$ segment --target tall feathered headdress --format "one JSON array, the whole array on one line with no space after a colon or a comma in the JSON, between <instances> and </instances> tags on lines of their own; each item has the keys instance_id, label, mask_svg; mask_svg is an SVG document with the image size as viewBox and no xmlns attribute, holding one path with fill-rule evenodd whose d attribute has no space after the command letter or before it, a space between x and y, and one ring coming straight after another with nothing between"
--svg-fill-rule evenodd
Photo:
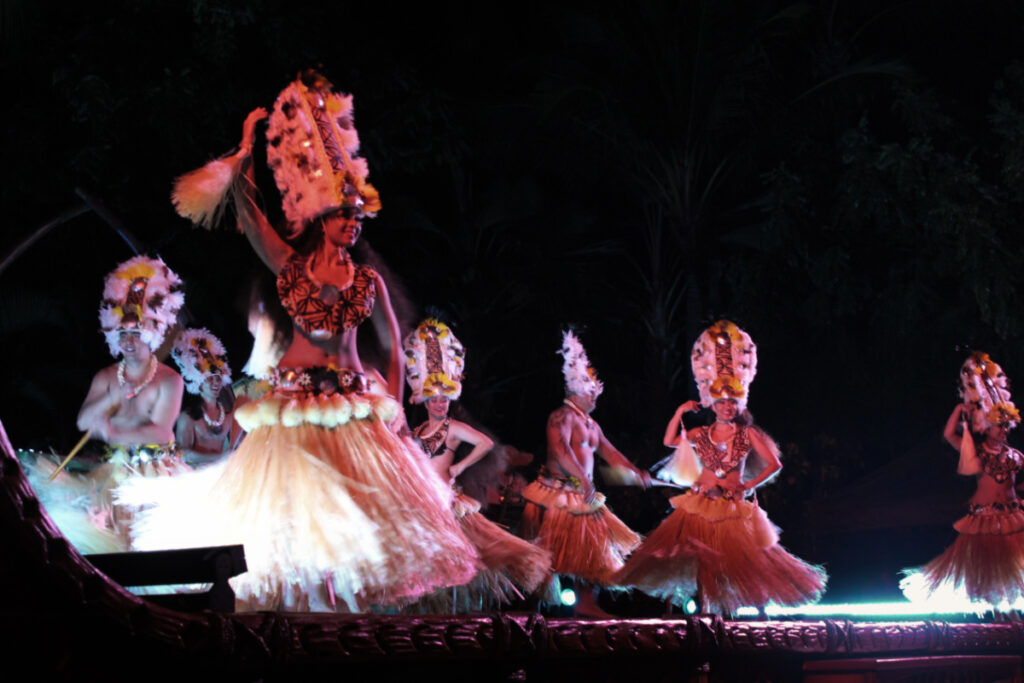
<instances>
[{"instance_id":1,"label":"tall feathered headdress","mask_svg":"<svg viewBox=\"0 0 1024 683\"><path fill-rule=\"evenodd\" d=\"M445 324L434 318L427 318L403 340L407 362L406 379L411 389L410 402L421 403L434 396L443 396L456 401L461 395L464 373L464 362L465 352L462 344Z\"/></svg>"},{"instance_id":2,"label":"tall feathered headdress","mask_svg":"<svg viewBox=\"0 0 1024 683\"><path fill-rule=\"evenodd\" d=\"M991 360L988 354L976 351L966 360L961 369L959 381L959 392L963 402L969 406L972 428L976 433L984 433L990 426L1005 425L1013 429L1020 421L1020 415L1012 400L1008 379L998 364Z\"/></svg>"},{"instance_id":3,"label":"tall feathered headdress","mask_svg":"<svg viewBox=\"0 0 1024 683\"><path fill-rule=\"evenodd\" d=\"M580 395L592 392L596 398L603 390L603 384L597 377L597 373L590 364L585 350L581 343L571 330L563 332L563 341L562 346L558 353L563 356L563 365L562 370L568 394Z\"/></svg>"},{"instance_id":4,"label":"tall feathered headdress","mask_svg":"<svg viewBox=\"0 0 1024 683\"><path fill-rule=\"evenodd\" d=\"M225 384L231 383L231 371L227 362L226 351L221 341L206 329L189 329L180 333L174 344L171 355L181 372L187 390L193 394L198 394L204 381L212 376L220 376Z\"/></svg>"},{"instance_id":5,"label":"tall feathered headdress","mask_svg":"<svg viewBox=\"0 0 1024 683\"><path fill-rule=\"evenodd\" d=\"M333 92L331 84L320 74L311 70L305 72L279 94L270 117L267 132L267 158L282 196L284 214L293 226L299 226L334 209L348 207L357 208L357 215L373 217L382 207L376 189L366 181L369 171L366 160L359 156L359 138L354 124L352 96Z\"/></svg>"},{"instance_id":6,"label":"tall feathered headdress","mask_svg":"<svg viewBox=\"0 0 1024 683\"><path fill-rule=\"evenodd\" d=\"M168 327L175 323L177 313L184 303L181 279L158 258L137 256L120 264L105 278L103 296L99 311L100 325L111 353L116 358L120 353L119 334L122 330L136 329L141 331L141 340L155 352L163 343Z\"/></svg>"},{"instance_id":7,"label":"tall feathered headdress","mask_svg":"<svg viewBox=\"0 0 1024 683\"><path fill-rule=\"evenodd\" d=\"M736 399L740 411L746 408L750 384L756 374L757 357L756 346L749 335L729 320L720 320L703 332L696 341L692 350L691 365L703 406L710 407L716 399Z\"/></svg>"},{"instance_id":8,"label":"tall feathered headdress","mask_svg":"<svg viewBox=\"0 0 1024 683\"><path fill-rule=\"evenodd\" d=\"M269 118L267 133L267 159L282 197L282 207L294 235L301 233L307 222L333 210L348 207L355 208L358 217L372 217L382 208L376 188L367 182L368 166L365 158L359 157L359 137L354 125L352 96L334 92L329 81L316 71L306 70L279 94ZM247 150L215 160L177 179L171 196L178 214L208 228L217 222L231 193L239 191L238 181L241 162L248 154Z\"/></svg>"}]
</instances>

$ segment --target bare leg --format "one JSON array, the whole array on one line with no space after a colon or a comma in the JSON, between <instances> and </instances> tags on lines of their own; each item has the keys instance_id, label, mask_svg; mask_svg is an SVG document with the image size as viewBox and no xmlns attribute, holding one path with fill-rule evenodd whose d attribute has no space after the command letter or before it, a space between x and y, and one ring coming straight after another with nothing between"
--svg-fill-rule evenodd
<instances>
[{"instance_id":1,"label":"bare leg","mask_svg":"<svg viewBox=\"0 0 1024 683\"><path fill-rule=\"evenodd\" d=\"M584 618L607 619L615 618L614 616L602 610L597 604L597 595L600 588L597 585L582 581L577 582L578 593L576 605L574 611L575 616Z\"/></svg>"}]
</instances>

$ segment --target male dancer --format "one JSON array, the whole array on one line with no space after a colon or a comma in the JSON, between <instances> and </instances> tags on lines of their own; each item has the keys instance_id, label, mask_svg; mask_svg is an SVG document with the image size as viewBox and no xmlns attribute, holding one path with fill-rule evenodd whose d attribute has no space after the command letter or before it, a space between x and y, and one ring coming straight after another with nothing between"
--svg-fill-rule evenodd
<instances>
[{"instance_id":1,"label":"male dancer","mask_svg":"<svg viewBox=\"0 0 1024 683\"><path fill-rule=\"evenodd\" d=\"M523 496L528 502L523 517L524 535L552 553L552 568L555 573L570 575L582 582L575 611L578 616L609 617L596 605L596 593L600 586L611 586L611 577L622 565L626 557L642 540L605 506L605 497L593 486L594 453L644 487L650 486L650 475L638 469L608 441L600 427L590 416L603 387L589 363L584 349L573 333L569 331L563 335L563 373L566 384L566 400L550 415L547 426L548 459L538 478L525 489Z\"/></svg>"}]
</instances>

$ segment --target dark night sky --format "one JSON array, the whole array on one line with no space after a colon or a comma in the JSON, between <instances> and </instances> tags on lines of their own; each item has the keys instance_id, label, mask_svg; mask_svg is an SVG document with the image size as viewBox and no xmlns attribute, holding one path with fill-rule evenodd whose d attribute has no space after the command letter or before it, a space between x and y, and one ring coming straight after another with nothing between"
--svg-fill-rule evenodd
<instances>
[{"instance_id":1,"label":"dark night sky","mask_svg":"<svg viewBox=\"0 0 1024 683\"><path fill-rule=\"evenodd\" d=\"M1012 1L966 6L957 2L645 3L638 9L537 5L396 8L352 3L252 2L125 2L100 10L5 2L0 11L6 118L2 192L5 220L0 249L4 254L39 226L80 203L74 188L86 189L185 278L191 314L226 340L234 368L240 368L249 351L243 310L248 284L260 269L243 238L227 230L205 234L175 216L167 199L171 180L235 145L247 110L267 105L300 68L318 65L340 89L355 93L357 124L385 210L364 232L405 290L410 324L429 305L447 312L469 351L465 408L505 440L538 451L545 415L561 398L556 351L562 326L575 322L608 388L595 414L626 454L647 465L661 457L660 436L673 408L693 393L687 354L697 331L717 317L731 317L749 330L761 349L750 408L783 445L792 474L765 494L785 523L801 516L795 499L827 495L912 451L922 449L935 470L910 470L929 487L955 487L955 456L937 437L955 399L955 375L968 343L988 349L1013 378L1024 373L1019 306L1021 247L1016 219L1024 197L1016 165L1024 156L1024 116L1016 111L1024 81L1012 68L1019 56L1024 14ZM54 229L0 276L0 345L6 358L0 414L15 443L65 450L75 441L74 416L94 369L109 361L94 318L104 272L131 254L104 222L91 212Z\"/></svg>"}]
</instances>

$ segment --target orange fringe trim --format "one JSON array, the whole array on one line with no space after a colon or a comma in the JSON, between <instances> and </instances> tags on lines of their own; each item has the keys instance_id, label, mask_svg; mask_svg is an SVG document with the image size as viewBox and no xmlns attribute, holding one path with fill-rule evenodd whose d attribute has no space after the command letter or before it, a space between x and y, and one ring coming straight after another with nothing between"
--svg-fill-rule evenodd
<instances>
[{"instance_id":1,"label":"orange fringe trim","mask_svg":"<svg viewBox=\"0 0 1024 683\"><path fill-rule=\"evenodd\" d=\"M671 500L676 510L655 529L614 578L619 584L634 586L656 597L669 600L681 606L697 594L705 610L731 613L741 606L796 605L817 600L824 589L826 576L822 568L809 564L790 554L777 543L777 529L758 506L751 502L709 498L688 492Z\"/></svg>"},{"instance_id":2,"label":"orange fringe trim","mask_svg":"<svg viewBox=\"0 0 1024 683\"><path fill-rule=\"evenodd\" d=\"M600 494L593 504L586 504L580 491L569 488L557 488L548 480L536 480L524 490L523 497L531 503L524 511L524 529L536 534L536 545L551 553L551 566L554 573L574 576L604 587L614 587L613 575L623 566L626 556L641 543L642 537L630 529L604 505L604 496Z\"/></svg>"}]
</instances>

